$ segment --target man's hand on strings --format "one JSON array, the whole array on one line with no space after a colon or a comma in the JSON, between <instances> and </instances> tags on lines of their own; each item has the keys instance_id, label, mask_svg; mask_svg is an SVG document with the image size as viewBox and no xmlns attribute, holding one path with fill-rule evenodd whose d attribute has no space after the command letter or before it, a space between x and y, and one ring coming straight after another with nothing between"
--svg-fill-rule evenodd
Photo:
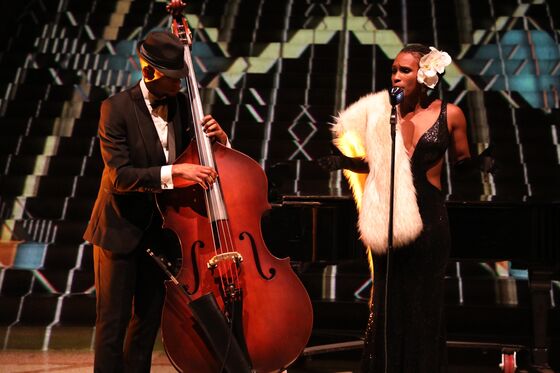
<instances>
[{"instance_id":1,"label":"man's hand on strings","mask_svg":"<svg viewBox=\"0 0 560 373\"><path fill-rule=\"evenodd\" d=\"M207 136L213 141L217 141L224 145L227 143L227 136L217 121L210 115L206 115L203 119L202 123L203 129Z\"/></svg>"},{"instance_id":2,"label":"man's hand on strings","mask_svg":"<svg viewBox=\"0 0 560 373\"><path fill-rule=\"evenodd\" d=\"M189 181L192 182L197 183L205 189L207 189L214 183L218 176L217 172L213 168L196 164L184 163L177 164L173 164L172 169L173 184L177 187L182 187L190 185Z\"/></svg>"}]
</instances>

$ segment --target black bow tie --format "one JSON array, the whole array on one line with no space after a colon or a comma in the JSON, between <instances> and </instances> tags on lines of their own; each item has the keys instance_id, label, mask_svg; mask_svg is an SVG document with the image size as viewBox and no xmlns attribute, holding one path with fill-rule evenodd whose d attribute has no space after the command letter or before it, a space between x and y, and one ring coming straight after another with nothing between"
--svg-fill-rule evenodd
<instances>
[{"instance_id":1,"label":"black bow tie","mask_svg":"<svg viewBox=\"0 0 560 373\"><path fill-rule=\"evenodd\" d=\"M161 99L157 99L155 100L150 102L152 109L155 109L159 107L160 106L168 105L170 100L168 99L170 98L165 98Z\"/></svg>"}]
</instances>

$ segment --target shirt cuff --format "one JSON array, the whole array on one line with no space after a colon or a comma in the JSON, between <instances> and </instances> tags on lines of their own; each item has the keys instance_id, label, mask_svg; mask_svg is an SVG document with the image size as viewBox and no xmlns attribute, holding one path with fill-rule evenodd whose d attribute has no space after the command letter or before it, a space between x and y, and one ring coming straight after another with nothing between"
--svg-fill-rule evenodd
<instances>
[{"instance_id":1,"label":"shirt cuff","mask_svg":"<svg viewBox=\"0 0 560 373\"><path fill-rule=\"evenodd\" d=\"M161 179L161 188L164 190L169 189L173 189L172 172L172 165L166 165L161 167L160 175Z\"/></svg>"}]
</instances>

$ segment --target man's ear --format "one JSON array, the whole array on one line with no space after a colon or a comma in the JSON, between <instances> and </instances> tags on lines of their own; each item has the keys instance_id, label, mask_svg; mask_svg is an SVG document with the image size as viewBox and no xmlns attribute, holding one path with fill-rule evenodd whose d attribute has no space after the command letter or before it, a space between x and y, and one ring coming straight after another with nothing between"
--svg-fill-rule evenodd
<instances>
[{"instance_id":1,"label":"man's ear","mask_svg":"<svg viewBox=\"0 0 560 373\"><path fill-rule=\"evenodd\" d=\"M151 66L147 65L142 68L142 74L145 80L150 81L154 79L155 73L155 69Z\"/></svg>"}]
</instances>

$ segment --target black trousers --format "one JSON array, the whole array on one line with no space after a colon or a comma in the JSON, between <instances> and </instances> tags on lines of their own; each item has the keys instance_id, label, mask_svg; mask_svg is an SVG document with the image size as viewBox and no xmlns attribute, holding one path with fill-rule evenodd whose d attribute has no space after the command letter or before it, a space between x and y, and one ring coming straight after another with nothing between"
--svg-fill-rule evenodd
<instances>
[{"instance_id":1,"label":"black trousers","mask_svg":"<svg viewBox=\"0 0 560 373\"><path fill-rule=\"evenodd\" d=\"M164 275L162 271L145 251L148 246L157 246L157 233L149 232L142 245L128 254L117 254L94 245L94 260L97 319L96 317L94 373L150 373L152 351L160 324L164 295Z\"/></svg>"}]
</instances>

